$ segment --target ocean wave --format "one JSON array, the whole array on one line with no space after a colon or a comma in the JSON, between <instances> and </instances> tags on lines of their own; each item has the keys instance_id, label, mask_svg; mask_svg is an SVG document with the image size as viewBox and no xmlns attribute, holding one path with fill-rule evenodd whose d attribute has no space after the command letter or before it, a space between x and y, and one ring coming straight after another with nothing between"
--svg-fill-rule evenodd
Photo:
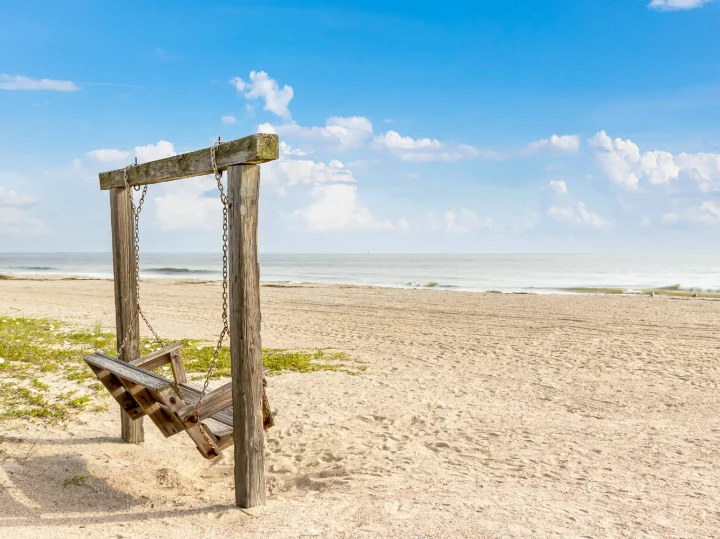
<instances>
[{"instance_id":1,"label":"ocean wave","mask_svg":"<svg viewBox=\"0 0 720 539\"><path fill-rule=\"evenodd\" d=\"M421 282L411 281L406 283L406 286L416 288L431 288L450 289L454 289L461 287L457 285L443 284L433 281L423 283Z\"/></svg>"},{"instance_id":2,"label":"ocean wave","mask_svg":"<svg viewBox=\"0 0 720 539\"><path fill-rule=\"evenodd\" d=\"M160 268L155 268L143 270L150 273L171 274L169 275L178 274L206 274L219 273L218 271L210 270L191 269L187 268L165 267Z\"/></svg>"},{"instance_id":3,"label":"ocean wave","mask_svg":"<svg viewBox=\"0 0 720 539\"><path fill-rule=\"evenodd\" d=\"M16 269L32 271L59 271L59 268L47 266L15 266L11 269Z\"/></svg>"}]
</instances>

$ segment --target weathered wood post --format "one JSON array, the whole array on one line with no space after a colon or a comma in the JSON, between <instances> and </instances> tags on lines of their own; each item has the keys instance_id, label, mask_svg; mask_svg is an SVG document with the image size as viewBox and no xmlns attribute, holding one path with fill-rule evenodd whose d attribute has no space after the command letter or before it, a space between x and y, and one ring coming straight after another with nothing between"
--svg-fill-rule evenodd
<instances>
[{"instance_id":1,"label":"weathered wood post","mask_svg":"<svg viewBox=\"0 0 720 539\"><path fill-rule=\"evenodd\" d=\"M118 187L110 189L113 264L117 346L119 347L131 323L133 327L120 357L125 362L139 357L139 317L132 318L136 307L136 262L134 238L134 224L131 205L132 188ZM121 436L126 442L138 444L144 442L143 418L132 420L123 409L121 411Z\"/></svg>"},{"instance_id":2,"label":"weathered wood post","mask_svg":"<svg viewBox=\"0 0 720 539\"><path fill-rule=\"evenodd\" d=\"M229 241L229 285L230 343L232 382L236 504L244 508L266 504L266 487L264 465L264 436L262 402L263 385L262 380L262 362L259 265L258 256L258 208L260 181L260 167L256 165L236 165L228 167Z\"/></svg>"}]
</instances>

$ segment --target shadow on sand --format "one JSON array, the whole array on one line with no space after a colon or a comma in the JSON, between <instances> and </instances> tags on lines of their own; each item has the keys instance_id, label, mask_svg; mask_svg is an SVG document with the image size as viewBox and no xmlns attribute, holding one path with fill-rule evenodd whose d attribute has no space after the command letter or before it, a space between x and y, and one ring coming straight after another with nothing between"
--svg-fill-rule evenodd
<instances>
[{"instance_id":1,"label":"shadow on sand","mask_svg":"<svg viewBox=\"0 0 720 539\"><path fill-rule=\"evenodd\" d=\"M86 461L74 454L61 454L50 457L36 457L9 459L0 462L0 506L2 510L0 517L0 528L32 526L66 526L109 523L132 522L170 517L217 513L239 508L233 505L215 505L201 508L157 510L151 508L152 500L139 496L134 496L113 488L106 480L93 476L88 469ZM69 440L36 440L37 444L48 443L53 444L92 443L92 439L78 439ZM101 438L103 442L115 443L115 439ZM0 536L6 535L0 530Z\"/></svg>"}]
</instances>

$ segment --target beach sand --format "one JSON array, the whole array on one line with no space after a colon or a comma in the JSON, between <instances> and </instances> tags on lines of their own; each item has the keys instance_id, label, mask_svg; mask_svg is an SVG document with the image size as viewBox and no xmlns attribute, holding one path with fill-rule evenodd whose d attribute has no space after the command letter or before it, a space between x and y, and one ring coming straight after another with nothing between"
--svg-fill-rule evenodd
<instances>
[{"instance_id":1,"label":"beach sand","mask_svg":"<svg viewBox=\"0 0 720 539\"><path fill-rule=\"evenodd\" d=\"M720 302L714 300L585 295L521 295L305 285L262 288L263 346L285 348L332 347L367 363L367 372L355 376L334 372L283 375L269 378L269 396L278 416L266 439L268 506L242 511L233 507L232 450L214 466L202 458L186 435L164 439L148 420L145 445L129 445L119 441L119 412L113 404L106 413L83 413L65 426L21 421L4 422L2 438L11 458L0 462L0 536L5 537L483 537L720 537ZM114 328L112 282L105 280L14 280L0 281L0 313L11 316L50 317L88 326L99 320L108 328ZM220 283L144 281L143 305L158 332L167 337L217 338L220 315ZM62 486L64 478L87 474L87 484Z\"/></svg>"}]
</instances>

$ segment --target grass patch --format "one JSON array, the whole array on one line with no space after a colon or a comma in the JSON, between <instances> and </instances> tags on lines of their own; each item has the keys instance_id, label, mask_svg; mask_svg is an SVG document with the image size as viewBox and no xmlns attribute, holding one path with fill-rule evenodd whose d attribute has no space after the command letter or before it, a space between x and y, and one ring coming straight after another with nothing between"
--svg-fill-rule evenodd
<instances>
[{"instance_id":1,"label":"grass patch","mask_svg":"<svg viewBox=\"0 0 720 539\"><path fill-rule=\"evenodd\" d=\"M65 487L66 486L71 485L81 486L85 485L86 481L88 478L88 476L72 476L72 477L65 479L63 483Z\"/></svg>"},{"instance_id":2,"label":"grass patch","mask_svg":"<svg viewBox=\"0 0 720 539\"><path fill-rule=\"evenodd\" d=\"M106 397L106 392L82 358L97 350L115 356L116 339L114 333L104 332L101 323L97 322L89 329L74 329L57 320L25 318L0 317L0 381L0 419L21 419L36 418L55 421L65 420L82 410L92 411L106 408L96 397ZM368 367L344 353L328 349L300 350L263 349L263 362L272 376L287 372L337 371L350 374L360 374ZM183 339L183 359L188 373L203 377L209 368L213 356L214 344L194 339ZM222 346L212 378L230 376L230 355L228 346ZM141 343L141 354L149 353L158 347L154 339L142 338ZM58 381L70 381L75 390L58 393L51 387ZM169 365L157 372L171 378Z\"/></svg>"},{"instance_id":3,"label":"grass patch","mask_svg":"<svg viewBox=\"0 0 720 539\"><path fill-rule=\"evenodd\" d=\"M610 294L621 294L625 293L626 289L620 288L613 288L591 287L573 287L569 288L562 288L561 290L569 292L582 293Z\"/></svg>"},{"instance_id":4,"label":"grass patch","mask_svg":"<svg viewBox=\"0 0 720 539\"><path fill-rule=\"evenodd\" d=\"M651 289L640 289L636 291L646 295L653 293L656 295L664 295L678 297L692 297L696 295L701 298L707 298L720 299L720 293L716 292L699 292L684 290L680 290L680 285L671 285L673 286ZM607 294L622 294L626 293L627 289L621 288L585 287L562 288L562 290L569 292L584 293Z\"/></svg>"},{"instance_id":5,"label":"grass patch","mask_svg":"<svg viewBox=\"0 0 720 539\"><path fill-rule=\"evenodd\" d=\"M268 376L272 376L287 372L299 372L306 373L318 371L338 371L353 374L364 371L366 367L361 365L344 353L325 349L311 350L292 350L264 348L263 353L263 365L269 368ZM184 339L182 352L185 365L188 372L197 373L206 373L211 365L215 345L204 344L200 341L191 339ZM215 370L212 377L216 378L231 375L230 358L230 351L228 346L222 346L219 352Z\"/></svg>"}]
</instances>

